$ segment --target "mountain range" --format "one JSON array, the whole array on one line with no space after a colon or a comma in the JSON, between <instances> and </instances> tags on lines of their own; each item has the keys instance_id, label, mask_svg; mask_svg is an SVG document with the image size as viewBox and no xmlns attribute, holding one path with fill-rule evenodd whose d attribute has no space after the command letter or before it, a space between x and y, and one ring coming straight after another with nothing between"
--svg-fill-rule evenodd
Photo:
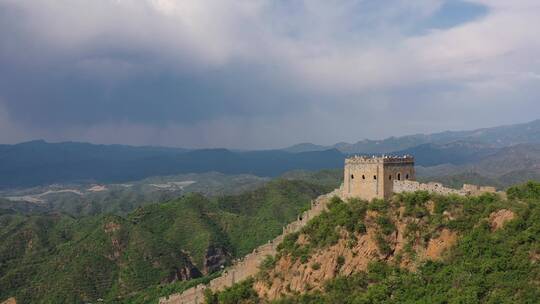
<instances>
[{"instance_id":1,"label":"mountain range","mask_svg":"<svg viewBox=\"0 0 540 304\"><path fill-rule=\"evenodd\" d=\"M422 167L419 172L428 176L443 176L473 171L482 175L499 176L510 174L519 177L518 169L527 171L527 176L532 177L540 175L537 163L540 143L540 119L528 123L466 131L449 131L431 134L420 134L376 140L364 140L353 144L343 143L327 146L305 143L283 149L254 151L235 151L224 149L190 149L159 147L139 147L120 145L100 145L72 142L50 143L40 140L11 145L0 145L0 189L20 188L59 183L87 182L106 183L118 183L144 179L148 177L192 173L217 172L225 174L249 174L266 177L275 177L292 170L315 170L341 168L345 157L351 154L410 154L415 156L417 165ZM503 162L502 166L493 166L498 162Z\"/></svg>"},{"instance_id":2,"label":"mountain range","mask_svg":"<svg viewBox=\"0 0 540 304\"><path fill-rule=\"evenodd\" d=\"M484 145L488 147L498 148L525 143L540 143L540 119L532 122L471 130L465 131L447 131L430 134L417 134L398 137L390 137L385 139L379 140L364 139L355 143L349 143L343 142L328 146L318 145L310 143L302 143L285 148L286 151L298 153L298 152L317 151L332 149L336 149L345 154L368 154L391 153L398 151L409 149L413 147L425 144L438 144L442 145L458 141L470 142Z\"/></svg>"}]
</instances>

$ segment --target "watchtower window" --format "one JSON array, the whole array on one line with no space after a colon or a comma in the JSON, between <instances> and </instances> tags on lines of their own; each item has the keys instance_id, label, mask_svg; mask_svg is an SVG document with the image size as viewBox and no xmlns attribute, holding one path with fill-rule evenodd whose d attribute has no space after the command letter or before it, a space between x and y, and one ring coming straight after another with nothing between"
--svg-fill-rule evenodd
<instances>
[{"instance_id":1,"label":"watchtower window","mask_svg":"<svg viewBox=\"0 0 540 304\"><path fill-rule=\"evenodd\" d=\"M351 179L354 179L354 175L352 173L351 175Z\"/></svg>"},{"instance_id":2,"label":"watchtower window","mask_svg":"<svg viewBox=\"0 0 540 304\"><path fill-rule=\"evenodd\" d=\"M362 175L362 179L365 180L365 175Z\"/></svg>"},{"instance_id":3,"label":"watchtower window","mask_svg":"<svg viewBox=\"0 0 540 304\"><path fill-rule=\"evenodd\" d=\"M373 179L376 180L377 178L376 174L375 176L374 174Z\"/></svg>"},{"instance_id":4,"label":"watchtower window","mask_svg":"<svg viewBox=\"0 0 540 304\"><path fill-rule=\"evenodd\" d=\"M397 175L397 179L398 181L401 180L401 176L399 172Z\"/></svg>"}]
</instances>

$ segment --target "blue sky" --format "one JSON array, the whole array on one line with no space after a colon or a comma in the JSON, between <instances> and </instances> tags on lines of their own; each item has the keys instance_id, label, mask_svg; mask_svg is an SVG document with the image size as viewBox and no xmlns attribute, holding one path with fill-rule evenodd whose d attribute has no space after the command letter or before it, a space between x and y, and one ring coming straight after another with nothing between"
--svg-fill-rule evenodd
<instances>
[{"instance_id":1,"label":"blue sky","mask_svg":"<svg viewBox=\"0 0 540 304\"><path fill-rule=\"evenodd\" d=\"M540 3L536 0L473 0L469 1L419 0L288 0L0 0L0 143L11 143L40 138L52 141L74 140L101 143L146 144L191 147L274 148L307 141L324 144L415 133L428 133L450 129L466 129L527 121L539 118L540 74Z\"/></svg>"}]
</instances>

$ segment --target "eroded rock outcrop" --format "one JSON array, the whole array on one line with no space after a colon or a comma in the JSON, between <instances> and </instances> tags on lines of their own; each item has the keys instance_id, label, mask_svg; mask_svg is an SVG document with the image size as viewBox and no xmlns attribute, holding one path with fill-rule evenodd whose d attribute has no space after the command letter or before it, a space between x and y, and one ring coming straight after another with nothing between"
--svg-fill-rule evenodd
<instances>
[{"instance_id":1,"label":"eroded rock outcrop","mask_svg":"<svg viewBox=\"0 0 540 304\"><path fill-rule=\"evenodd\" d=\"M207 249L205 257L203 272L206 274L212 273L219 270L223 265L227 264L231 257L229 253L224 248L216 246L211 246Z\"/></svg>"},{"instance_id":2,"label":"eroded rock outcrop","mask_svg":"<svg viewBox=\"0 0 540 304\"><path fill-rule=\"evenodd\" d=\"M490 214L489 220L492 231L495 231L502 228L504 224L511 220L515 218L515 213L510 210L506 209L502 209L497 211Z\"/></svg>"},{"instance_id":3,"label":"eroded rock outcrop","mask_svg":"<svg viewBox=\"0 0 540 304\"><path fill-rule=\"evenodd\" d=\"M303 293L316 290L322 290L325 282L339 276L348 276L356 272L367 270L370 263L376 261L384 261L396 264L414 271L418 263L430 259L439 259L447 249L451 248L457 241L457 233L445 228L441 230L433 231L434 237L425 242L420 233L411 232L408 224L420 225L419 220L412 217L403 216L403 209L400 209L391 218L395 227L394 231L385 235L381 233L381 229L376 223L380 214L376 212L367 212L365 219L366 229L365 233L356 233L352 234L343 229L336 244L317 250L311 254L307 261L285 254L277 260L274 268L269 271L265 278L256 280L254 288L262 299L272 300L295 293ZM304 245L309 242L309 236L300 234L296 243ZM412 258L410 253L404 252L407 245L414 251L415 259ZM381 249L381 242L385 243L385 248Z\"/></svg>"}]
</instances>

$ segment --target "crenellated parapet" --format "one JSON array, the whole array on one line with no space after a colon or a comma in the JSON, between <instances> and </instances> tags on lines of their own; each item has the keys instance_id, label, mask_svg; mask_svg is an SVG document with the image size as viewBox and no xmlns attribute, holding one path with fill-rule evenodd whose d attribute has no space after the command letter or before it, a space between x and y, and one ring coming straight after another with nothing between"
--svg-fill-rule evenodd
<instances>
[{"instance_id":1,"label":"crenellated parapet","mask_svg":"<svg viewBox=\"0 0 540 304\"><path fill-rule=\"evenodd\" d=\"M352 164L378 164L393 163L414 164L414 157L409 155L399 156L389 156L385 155L381 156L374 156L356 155L345 159L345 165Z\"/></svg>"}]
</instances>

